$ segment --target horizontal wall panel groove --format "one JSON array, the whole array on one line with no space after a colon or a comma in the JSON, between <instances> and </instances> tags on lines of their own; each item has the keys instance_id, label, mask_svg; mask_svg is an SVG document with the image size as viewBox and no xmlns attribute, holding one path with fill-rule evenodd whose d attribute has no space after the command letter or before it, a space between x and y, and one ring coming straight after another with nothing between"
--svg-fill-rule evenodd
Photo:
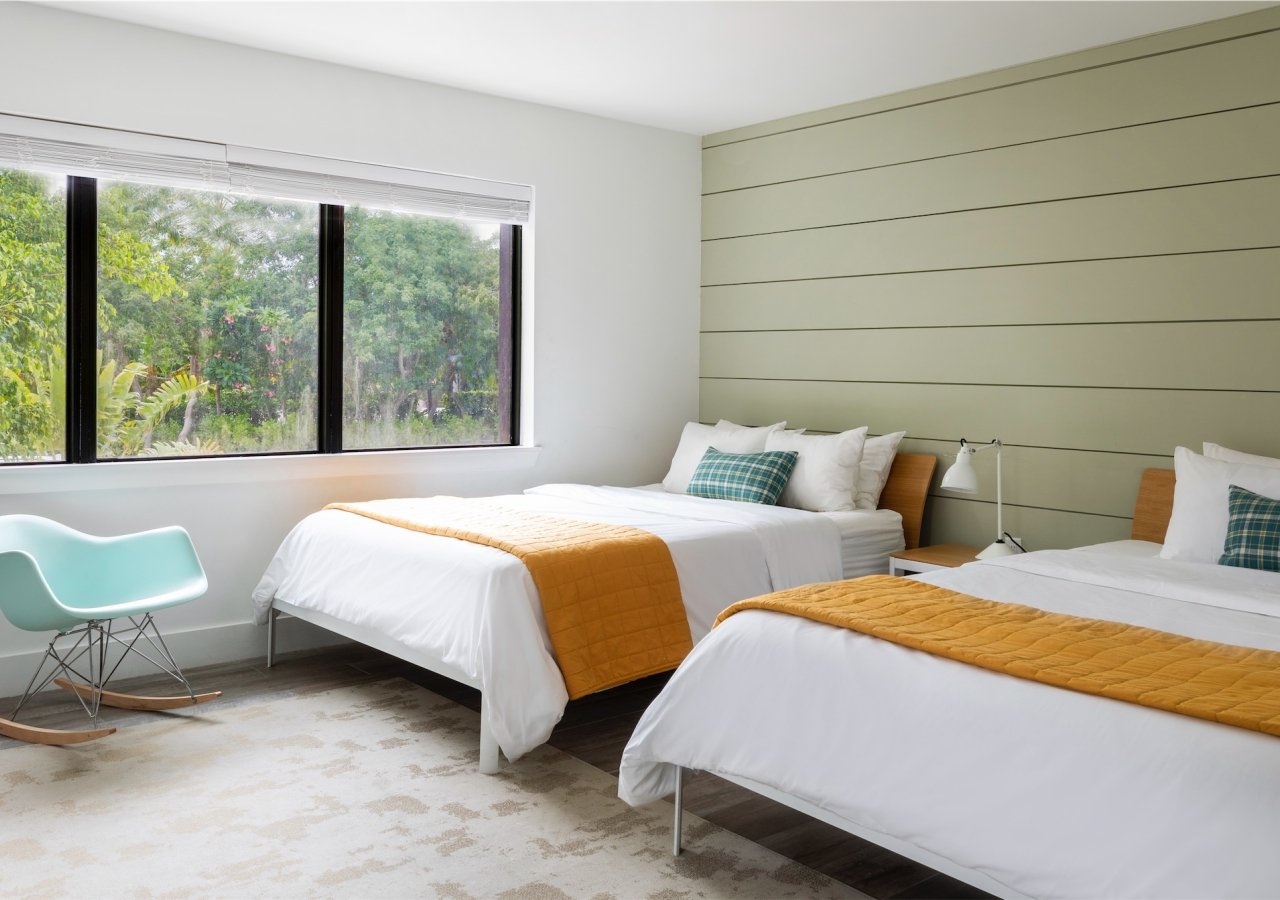
<instances>
[{"instance_id":1,"label":"horizontal wall panel groove","mask_svg":"<svg viewBox=\"0 0 1280 900\"><path fill-rule=\"evenodd\" d=\"M1208 312L1218 319L1265 318L1280 313L1276 284L1280 286L1280 248L1216 253L878 275L808 281L703 287L702 292L702 330L709 331L995 325L1073 322L1202 320Z\"/></svg>"},{"instance_id":2,"label":"horizontal wall panel groove","mask_svg":"<svg viewBox=\"0 0 1280 900\"><path fill-rule=\"evenodd\" d=\"M1035 325L956 329L946 327L903 330L709 333L701 335L701 371L702 377L811 380L815 381L960 382L989 385L1025 385L1237 391L1280 391L1280 321L1046 326Z\"/></svg>"},{"instance_id":3,"label":"horizontal wall panel groove","mask_svg":"<svg viewBox=\"0 0 1280 900\"><path fill-rule=\"evenodd\" d=\"M713 192L951 154L1280 101L1280 32L1269 32L1023 83L705 149L703 190Z\"/></svg>"},{"instance_id":4,"label":"horizontal wall panel groove","mask_svg":"<svg viewBox=\"0 0 1280 900\"><path fill-rule=\"evenodd\" d=\"M1251 180L986 210L709 242L702 245L703 285L711 285L943 269L1270 247L1280 246L1280 176Z\"/></svg>"},{"instance_id":5,"label":"horizontal wall panel groove","mask_svg":"<svg viewBox=\"0 0 1280 900\"><path fill-rule=\"evenodd\" d=\"M1112 385L1012 383L956 380L945 381L939 380L929 381L877 379L822 379L800 378L771 378L756 376L723 376L703 375L701 380L713 382L755 381L765 383L780 383L806 385L821 385L904 386L925 388L951 386L979 389L992 388L1025 388L1029 389L1052 388L1068 390L1143 392L1174 394L1189 392L1209 394L1270 396L1280 395L1280 391L1251 389L1167 387Z\"/></svg>"},{"instance_id":6,"label":"horizontal wall panel groove","mask_svg":"<svg viewBox=\"0 0 1280 900\"><path fill-rule=\"evenodd\" d=\"M979 92L1001 89L1017 84L1057 77L1074 72L1114 65L1168 53L1179 53L1196 47L1253 36L1280 29L1280 8L1272 7L1208 22L1188 28L1180 28L1037 61L853 102L740 127L704 136L703 147L707 148L830 124L834 122L911 106L921 105Z\"/></svg>"},{"instance_id":7,"label":"horizontal wall panel groove","mask_svg":"<svg viewBox=\"0 0 1280 900\"><path fill-rule=\"evenodd\" d=\"M1015 442L1001 438L1006 454L1013 452L1027 452L1062 453L1064 459L1078 457L1098 460L1111 457L1124 458L1139 458L1149 462L1150 467L1172 468L1172 454L1134 453L1110 449L1051 446ZM969 443L986 445L993 436L966 433L954 438L935 437L912 434L903 438L902 450L916 452L929 452L949 459L957 453L959 440L964 437ZM803 428L802 434L840 434L840 431L826 431L814 428ZM876 436L875 432L868 431L869 438ZM714 421L702 423L714 425Z\"/></svg>"},{"instance_id":8,"label":"horizontal wall panel groove","mask_svg":"<svg viewBox=\"0 0 1280 900\"><path fill-rule=\"evenodd\" d=\"M738 239L800 234L804 232L834 229L850 226L889 223L900 221L958 214L1005 210L1017 207L1039 206L1070 201L1109 198L1181 188L1193 188L1228 184L1277 177L1275 171L1267 174L1246 176L1239 178L1181 183L1155 187L1139 187L1132 190L1120 190L1096 194L1081 194L1024 201L962 207L931 212L923 212L891 217L856 219L832 223L772 231L753 232L702 239L704 244L733 241Z\"/></svg>"},{"instance_id":9,"label":"horizontal wall panel groove","mask_svg":"<svg viewBox=\"0 0 1280 900\"><path fill-rule=\"evenodd\" d=\"M770 422L785 420L792 426L835 432L865 424L876 434L899 430L982 440L997 436L1012 443L1085 450L1103 450L1157 456L1169 455L1177 445L1196 447L1208 440L1248 452L1280 457L1280 393L1181 391L935 384L903 384L701 379L700 385L701 419Z\"/></svg>"},{"instance_id":10,"label":"horizontal wall panel groove","mask_svg":"<svg viewBox=\"0 0 1280 900\"><path fill-rule=\"evenodd\" d=\"M1004 512L1004 529L1018 538L1028 550L1067 548L1128 539L1132 528L1131 515L1125 518L1091 514L1006 506ZM922 543L955 543L984 546L996 538L996 513L992 504L940 496L929 496Z\"/></svg>"},{"instance_id":11,"label":"horizontal wall panel groove","mask_svg":"<svg viewBox=\"0 0 1280 900\"><path fill-rule=\"evenodd\" d=\"M1002 457L1005 503L1025 507L1121 517L1131 516L1142 471L1148 468L1173 468L1171 456L1089 452L1016 446L1006 440ZM971 495L943 491L940 486L943 475L955 458L959 442L908 438L903 440L902 450L937 455L939 460L931 490L931 495L994 502L996 494L995 452L978 453L972 460L978 477L979 492ZM963 434L975 443L983 443L996 435Z\"/></svg>"},{"instance_id":12,"label":"horizontal wall panel groove","mask_svg":"<svg viewBox=\"0 0 1280 900\"><path fill-rule=\"evenodd\" d=\"M1030 510L1040 512L1064 513L1088 515L1103 518L1126 519L1131 521L1133 517L1131 512L1127 514L1111 514L1099 512L1012 502L1006 498L1003 502L1003 509L1006 516L1013 510ZM992 516L995 517L996 500L980 498L970 495L961 496L954 493L944 493L931 490L926 494L930 498L952 500L960 500L966 502L983 504L992 508Z\"/></svg>"},{"instance_id":13,"label":"horizontal wall panel groove","mask_svg":"<svg viewBox=\"0 0 1280 900\"><path fill-rule=\"evenodd\" d=\"M708 240L1058 200L1250 178L1280 173L1280 103L1264 106L947 157L921 162L785 183L706 196L703 202L703 239Z\"/></svg>"},{"instance_id":14,"label":"horizontal wall panel groove","mask_svg":"<svg viewBox=\"0 0 1280 900\"><path fill-rule=\"evenodd\" d=\"M953 265L936 268L923 268L846 274L764 279L751 281L732 281L701 285L701 289L769 285L789 285L813 282L846 280L850 279L935 273L962 272L1020 267L1063 266L1083 263L1168 258L1198 255L1207 255L1269 250L1280 250L1280 244L1213 250L1196 250L1175 252L1044 260L1032 262L985 264L966 266Z\"/></svg>"},{"instance_id":15,"label":"horizontal wall panel groove","mask_svg":"<svg viewBox=\"0 0 1280 900\"><path fill-rule=\"evenodd\" d=\"M849 332L921 331L936 329L942 326L930 325L881 325L868 327L854 326L823 328L747 328L701 329L700 334L795 334ZM996 327L1019 328L1048 327L1054 328L1087 325L1113 325L1117 322L1093 321L1074 322L1041 322L1032 324L1022 323L1011 325L990 322L944 326L951 331ZM1193 324L1212 324L1228 321L1235 323L1261 323L1280 322L1280 317L1265 318L1211 319L1194 319L1124 320L1124 324L1139 325Z\"/></svg>"},{"instance_id":16,"label":"horizontal wall panel groove","mask_svg":"<svg viewBox=\"0 0 1280 900\"><path fill-rule=\"evenodd\" d=\"M1280 391L1252 389L1222 388L1155 387L1114 385L1060 384L1011 383L953 380L946 381L938 380L931 381L875 379L823 379L801 378L770 378L759 376L725 376L703 375L702 379L708 381L753 381L804 384L887 385L927 387L958 386L973 388L1044 388L1077 389L1103 391L1119 391L1172 393L1187 392L1229 394L1252 394L1262 396L1280 394Z\"/></svg>"},{"instance_id":17,"label":"horizontal wall panel groove","mask_svg":"<svg viewBox=\"0 0 1280 900\"><path fill-rule=\"evenodd\" d=\"M897 168L905 168L933 162L987 154L1067 140L1103 135L1228 114L1272 107L1280 101L1268 102L1220 109L1167 119L1144 121L1077 133L1057 135L982 148L888 162L875 165L804 176L773 182L765 182L715 191L703 190L700 196L704 199L736 194L750 194L757 191L814 181L820 182L839 178L843 176L875 173Z\"/></svg>"}]
</instances>

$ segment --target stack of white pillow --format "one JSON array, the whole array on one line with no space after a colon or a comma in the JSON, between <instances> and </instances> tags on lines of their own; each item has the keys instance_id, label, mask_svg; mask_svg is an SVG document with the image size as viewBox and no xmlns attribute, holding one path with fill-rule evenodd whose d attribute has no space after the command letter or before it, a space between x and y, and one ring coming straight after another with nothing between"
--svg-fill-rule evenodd
<instances>
[{"instance_id":1,"label":"stack of white pillow","mask_svg":"<svg viewBox=\"0 0 1280 900\"><path fill-rule=\"evenodd\" d=\"M1280 499L1280 459L1244 453L1206 442L1203 446L1203 456L1185 447L1176 448L1174 458L1176 480L1173 509L1161 556L1167 559L1216 563L1223 554L1229 523L1228 497L1230 485L1235 485L1262 496Z\"/></svg>"},{"instance_id":2,"label":"stack of white pillow","mask_svg":"<svg viewBox=\"0 0 1280 900\"><path fill-rule=\"evenodd\" d=\"M686 424L663 486L667 492L685 493L700 461L709 447L728 453L753 453L767 451L795 451L798 455L796 465L779 500L779 505L821 512L876 509L900 442L906 432L900 432L868 438L866 426L831 435L809 435L802 430L787 430L785 422L759 427L739 426L725 419L713 426L692 422Z\"/></svg>"}]
</instances>

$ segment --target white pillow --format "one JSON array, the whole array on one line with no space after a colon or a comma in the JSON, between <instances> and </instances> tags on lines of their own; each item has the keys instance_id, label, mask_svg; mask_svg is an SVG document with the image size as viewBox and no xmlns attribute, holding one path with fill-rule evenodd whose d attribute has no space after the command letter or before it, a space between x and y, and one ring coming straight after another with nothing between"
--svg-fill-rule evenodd
<instances>
[{"instance_id":1,"label":"white pillow","mask_svg":"<svg viewBox=\"0 0 1280 900\"><path fill-rule=\"evenodd\" d=\"M799 457L778 501L778 505L820 512L829 511L846 511L854 509L853 493L858 467L862 457L867 427L862 427L834 435L802 435L781 430L768 434L765 450L797 451Z\"/></svg>"},{"instance_id":2,"label":"white pillow","mask_svg":"<svg viewBox=\"0 0 1280 900\"><path fill-rule=\"evenodd\" d=\"M785 423L759 428L737 426L727 423L730 427L724 428L689 421L684 428L670 468L662 483L665 490L672 493L685 493L699 462L710 445L725 453L750 453L763 451L767 435L772 431L781 429Z\"/></svg>"},{"instance_id":3,"label":"white pillow","mask_svg":"<svg viewBox=\"0 0 1280 900\"><path fill-rule=\"evenodd\" d=\"M1280 459L1276 458L1251 454L1226 448L1215 443L1205 442L1203 446L1203 455L1209 458L1229 462L1280 468Z\"/></svg>"},{"instance_id":4,"label":"white pillow","mask_svg":"<svg viewBox=\"0 0 1280 900\"><path fill-rule=\"evenodd\" d=\"M1216 563L1223 552L1229 520L1228 498L1229 486L1233 484L1268 497L1280 498L1280 467L1250 465L1207 458L1184 447L1177 447L1174 456L1176 480L1172 513L1164 544L1160 554L1161 558Z\"/></svg>"},{"instance_id":5,"label":"white pillow","mask_svg":"<svg viewBox=\"0 0 1280 900\"><path fill-rule=\"evenodd\" d=\"M749 433L761 436L762 440L770 433L786 429L786 420L769 426L760 426L756 427L739 425L721 418L714 427L720 431L728 431L736 433ZM744 452L760 452L763 448L763 444L756 450ZM803 433L805 429L800 429L795 433Z\"/></svg>"},{"instance_id":6,"label":"white pillow","mask_svg":"<svg viewBox=\"0 0 1280 900\"><path fill-rule=\"evenodd\" d=\"M866 439L856 481L855 508L866 510L877 510L880 497L888 478L899 445L905 434L905 430Z\"/></svg>"}]
</instances>

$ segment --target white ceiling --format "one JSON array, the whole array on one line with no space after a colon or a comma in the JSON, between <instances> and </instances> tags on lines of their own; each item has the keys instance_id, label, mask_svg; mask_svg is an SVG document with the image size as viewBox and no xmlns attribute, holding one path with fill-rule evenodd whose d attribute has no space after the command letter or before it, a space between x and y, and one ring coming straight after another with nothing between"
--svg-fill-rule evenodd
<instances>
[{"instance_id":1,"label":"white ceiling","mask_svg":"<svg viewBox=\"0 0 1280 900\"><path fill-rule=\"evenodd\" d=\"M1000 2L940 0L704 2L547 2L543 0L450 2L210 2L206 1L108 2L56 2L49 5L87 14L700 135L836 105L1270 6L1271 2L1128 0L1004 0Z\"/></svg>"}]
</instances>

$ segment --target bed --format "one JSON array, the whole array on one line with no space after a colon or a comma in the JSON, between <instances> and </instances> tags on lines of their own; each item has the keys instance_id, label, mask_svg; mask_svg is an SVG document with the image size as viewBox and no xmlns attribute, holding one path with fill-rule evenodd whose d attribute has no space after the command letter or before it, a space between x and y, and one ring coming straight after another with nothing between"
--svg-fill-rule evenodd
<instances>
[{"instance_id":1,"label":"bed","mask_svg":"<svg viewBox=\"0 0 1280 900\"><path fill-rule=\"evenodd\" d=\"M1002 897L1259 897L1280 895L1280 859L1273 846L1280 829L1280 737L999 674L840 628L773 611L750 610L729 617L694 649L644 715L624 751L619 796L635 806L676 795L675 851L680 850L679 807L684 780L698 770L712 773ZM1067 551L1044 551L915 576L919 580L980 597L1080 616L1115 620L1243 647L1280 650L1280 574L1172 558L1165 539L1175 485L1172 470L1148 470L1139 492L1132 540Z\"/></svg>"},{"instance_id":2,"label":"bed","mask_svg":"<svg viewBox=\"0 0 1280 900\"><path fill-rule=\"evenodd\" d=\"M537 593L527 569L515 557L494 548L409 530L328 508L305 518L283 541L253 595L256 622L268 625L268 665L273 661L276 617L286 613L481 690L481 770L490 774L499 768L499 750L511 761L546 741L563 712L569 696L552 650ZM667 493L659 486L624 488L564 484L536 487L522 494L491 499L508 508L580 521L625 524L660 536L671 551L693 640L703 637L722 608L739 599L809 581L836 578L847 572L883 571L892 552L918 543L924 505L935 462L933 456L901 453L894 460L877 509L821 513Z\"/></svg>"}]
</instances>

